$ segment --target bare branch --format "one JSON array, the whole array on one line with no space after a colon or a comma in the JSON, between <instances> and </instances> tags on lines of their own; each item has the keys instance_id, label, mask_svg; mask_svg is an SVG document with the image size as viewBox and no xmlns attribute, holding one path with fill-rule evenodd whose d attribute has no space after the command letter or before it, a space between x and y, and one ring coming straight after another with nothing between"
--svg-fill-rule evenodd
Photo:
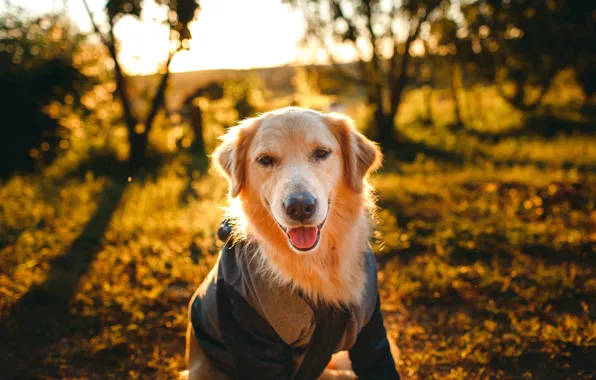
<instances>
[{"instance_id":1,"label":"bare branch","mask_svg":"<svg viewBox=\"0 0 596 380\"><path fill-rule=\"evenodd\" d=\"M153 121L157 115L161 106L165 104L165 93L170 75L170 71L169 67L174 56L180 49L179 47L174 51L169 53L165 66L166 71L162 77L160 81L153 99L150 111L145 122L146 130L148 133L153 123Z\"/></svg>"},{"instance_id":2,"label":"bare branch","mask_svg":"<svg viewBox=\"0 0 596 380\"><path fill-rule=\"evenodd\" d=\"M371 63L372 63L371 78L369 78L370 86L374 86L374 92L375 102L379 107L383 107L382 96L383 98L382 89L382 81L383 73L381 68L377 51L377 38L373 29L373 13L370 1L368 1L363 3L365 7L365 13L367 21L367 28L369 35L372 50ZM362 69L366 70L365 66L361 65Z\"/></svg>"},{"instance_id":3,"label":"bare branch","mask_svg":"<svg viewBox=\"0 0 596 380\"><path fill-rule=\"evenodd\" d=\"M98 35L100 38L103 44L107 47L110 45L103 34L100 30L94 19L93 14L87 2L87 0L82 0L83 3L89 17L94 30Z\"/></svg>"},{"instance_id":4,"label":"bare branch","mask_svg":"<svg viewBox=\"0 0 596 380\"><path fill-rule=\"evenodd\" d=\"M331 4L337 16L338 16L343 20L345 21L348 26L349 35L352 37L352 40L355 44L358 37L358 32L357 34L358 29L356 25L354 25L351 18L347 17L346 16L342 9L340 4L339 1L331 0Z\"/></svg>"},{"instance_id":5,"label":"bare branch","mask_svg":"<svg viewBox=\"0 0 596 380\"><path fill-rule=\"evenodd\" d=\"M86 0L82 0L95 31L99 36L102 42L107 48L114 63L116 86L116 90L120 98L122 104L124 121L130 133L134 133L134 127L138 124L138 120L133 114L130 100L126 91L126 80L118 59L115 43L115 38L113 32L113 20L109 19L110 28L109 32L110 37L109 41L102 33L94 20L93 15Z\"/></svg>"},{"instance_id":6,"label":"bare branch","mask_svg":"<svg viewBox=\"0 0 596 380\"><path fill-rule=\"evenodd\" d=\"M407 80L407 72L410 56L409 50L413 42L417 39L421 29L422 24L427 21L429 16L438 5L430 5L425 11L423 15L418 18L413 32L410 32L405 42L400 64L399 72L397 73L394 71L390 73L391 82L390 83L391 87L390 104L390 115L396 115ZM394 51L394 55L398 53L397 45L395 45ZM396 69L396 61L392 61L393 68Z\"/></svg>"}]
</instances>

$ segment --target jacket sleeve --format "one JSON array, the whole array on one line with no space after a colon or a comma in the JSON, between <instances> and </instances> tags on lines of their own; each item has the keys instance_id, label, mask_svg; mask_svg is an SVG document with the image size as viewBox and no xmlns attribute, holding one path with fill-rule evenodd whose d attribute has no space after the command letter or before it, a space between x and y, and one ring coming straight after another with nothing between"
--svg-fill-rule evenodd
<instances>
[{"instance_id":1,"label":"jacket sleeve","mask_svg":"<svg viewBox=\"0 0 596 380\"><path fill-rule=\"evenodd\" d=\"M224 344L231 355L237 379L290 379L292 372L292 364L290 347L283 341L272 327L235 289L223 280L218 280L216 293L220 327L220 331Z\"/></svg>"},{"instance_id":2,"label":"jacket sleeve","mask_svg":"<svg viewBox=\"0 0 596 380\"><path fill-rule=\"evenodd\" d=\"M385 328L384 329L383 319L380 308L380 299L377 293L377 302L373 313L369 321L360 332L353 347L349 351L349 355L352 362L353 369L359 379L364 380L398 379L400 378L395 366Z\"/></svg>"}]
</instances>

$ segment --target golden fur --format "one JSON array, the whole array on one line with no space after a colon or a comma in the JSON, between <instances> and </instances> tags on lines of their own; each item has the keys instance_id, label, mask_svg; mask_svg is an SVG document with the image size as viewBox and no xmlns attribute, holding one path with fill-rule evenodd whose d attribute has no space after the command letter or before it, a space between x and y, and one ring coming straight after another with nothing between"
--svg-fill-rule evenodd
<instances>
[{"instance_id":1,"label":"golden fur","mask_svg":"<svg viewBox=\"0 0 596 380\"><path fill-rule=\"evenodd\" d=\"M298 287L314 300L337 304L341 303L360 302L364 283L363 273L361 269L362 260L370 232L370 217L374 204L369 185L366 178L368 173L380 166L381 154L376 146L357 131L348 117L336 114L324 115L314 111L291 108L266 114L258 118L246 120L228 133L214 155L214 166L230 181L230 197L239 197L234 207L229 208L229 215L237 220L237 234L256 240L263 255L260 261L274 279ZM327 220L321 232L321 243L314 252L307 254L297 254L288 243L286 235L279 227L272 210L272 198L280 192L279 199L284 197L281 183L289 181L283 167L271 175L263 174L255 158L264 149L269 149L268 145L275 145L280 149L293 146L293 153L300 153L306 158L311 145L321 141L310 141L313 134L319 134L319 139L332 138L336 141L323 141L334 150L332 157L319 165L318 172L308 171L307 177L319 177L309 185L314 188L328 182L331 188L326 189L331 195ZM322 127L330 136L320 136ZM309 168L303 162L298 169Z\"/></svg>"},{"instance_id":2,"label":"golden fur","mask_svg":"<svg viewBox=\"0 0 596 380\"><path fill-rule=\"evenodd\" d=\"M382 157L377 146L357 131L351 119L341 114L324 114L310 110L290 107L249 119L234 127L222 138L222 142L213 155L213 165L230 183L229 195L231 203L227 213L234 219L236 236L247 239L258 246L257 254L252 258L260 262L260 268L271 276L271 280L291 285L301 290L315 301L338 305L362 302L365 277L362 264L371 228L371 218L374 208L372 189L367 180L368 174L380 166ZM318 203L315 219L317 224L323 223L319 244L306 253L294 250L281 226L291 226L293 222L283 213L281 204L287 195L297 189L310 192L316 196ZM197 362L190 351L199 352L196 357L201 359L200 349L189 327L189 343L187 347L190 365ZM324 148L331 152L325 160L317 161L312 159L313 149ZM354 378L338 370L328 369L321 378ZM257 161L264 154L273 157L277 164L266 168Z\"/></svg>"}]
</instances>

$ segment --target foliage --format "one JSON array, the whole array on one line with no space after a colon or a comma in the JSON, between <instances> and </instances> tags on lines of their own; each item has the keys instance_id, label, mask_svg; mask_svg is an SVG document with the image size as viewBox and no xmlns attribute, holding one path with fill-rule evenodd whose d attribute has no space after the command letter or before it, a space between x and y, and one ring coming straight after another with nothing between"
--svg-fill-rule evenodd
<instances>
[{"instance_id":1,"label":"foliage","mask_svg":"<svg viewBox=\"0 0 596 380\"><path fill-rule=\"evenodd\" d=\"M58 122L43 109L53 101L66 102L80 105L80 95L92 85L92 81L80 72L83 67L75 62L75 57L80 52L85 36L81 35L66 18L56 15L47 15L31 19L24 19L14 9L0 16L0 88L4 89L0 95L0 112L3 116L4 133L0 148L0 159L3 163L0 175L6 175L16 168L26 169L31 167L35 160L43 157L46 162L50 160L61 141Z\"/></svg>"},{"instance_id":2,"label":"foliage","mask_svg":"<svg viewBox=\"0 0 596 380\"><path fill-rule=\"evenodd\" d=\"M501 96L514 106L525 111L530 111L538 107L552 80L558 72L574 65L584 65L586 59L594 59L596 41L593 16L594 6L588 2L566 1L509 1L492 0L473 2L462 7L465 23L466 32L462 34L471 46L473 52L487 51L493 59ZM539 88L538 93L533 96L528 91L529 87ZM501 89L504 82L512 85L511 89Z\"/></svg>"},{"instance_id":3,"label":"foliage","mask_svg":"<svg viewBox=\"0 0 596 380\"><path fill-rule=\"evenodd\" d=\"M421 85L420 69L426 66L432 74L447 69L445 75L434 75L437 80L446 81L456 105L455 112L458 126L464 124L458 98L459 87L479 82L495 84L499 95L513 107L530 116L543 111L539 109L556 76L571 68L576 71L576 79L586 94L585 103L587 108L593 107L596 34L593 17L595 9L593 3L573 1L516 1L502 0L395 2L371 1L336 1L284 0L289 4L301 10L306 20L305 46L323 49L336 74L345 81L357 84L365 90L367 102L374 108L375 131L371 131L388 149L397 152L391 145L397 141L408 142L394 128L405 87L414 83ZM339 64L351 58L353 63ZM420 57L411 56L417 50Z\"/></svg>"}]
</instances>

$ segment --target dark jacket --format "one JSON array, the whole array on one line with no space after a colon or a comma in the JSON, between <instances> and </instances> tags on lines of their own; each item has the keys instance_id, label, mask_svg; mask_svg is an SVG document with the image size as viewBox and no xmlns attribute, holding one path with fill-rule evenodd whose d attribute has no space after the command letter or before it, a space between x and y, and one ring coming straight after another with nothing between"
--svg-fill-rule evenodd
<instances>
[{"instance_id":1,"label":"dark jacket","mask_svg":"<svg viewBox=\"0 0 596 380\"><path fill-rule=\"evenodd\" d=\"M312 303L308 298L287 286L277 284L256 268L255 260L251 260L250 249L256 249L243 242L232 244L228 242L222 250L217 263L196 292L191 303L190 317L197 339L214 366L234 379L315 379L321 374L333 353L348 349L353 368L359 379L399 379L389 347L381 315L374 256L369 249L365 254L364 270L368 273L364 298L362 305L339 308ZM224 237L220 229L220 239Z\"/></svg>"}]
</instances>

